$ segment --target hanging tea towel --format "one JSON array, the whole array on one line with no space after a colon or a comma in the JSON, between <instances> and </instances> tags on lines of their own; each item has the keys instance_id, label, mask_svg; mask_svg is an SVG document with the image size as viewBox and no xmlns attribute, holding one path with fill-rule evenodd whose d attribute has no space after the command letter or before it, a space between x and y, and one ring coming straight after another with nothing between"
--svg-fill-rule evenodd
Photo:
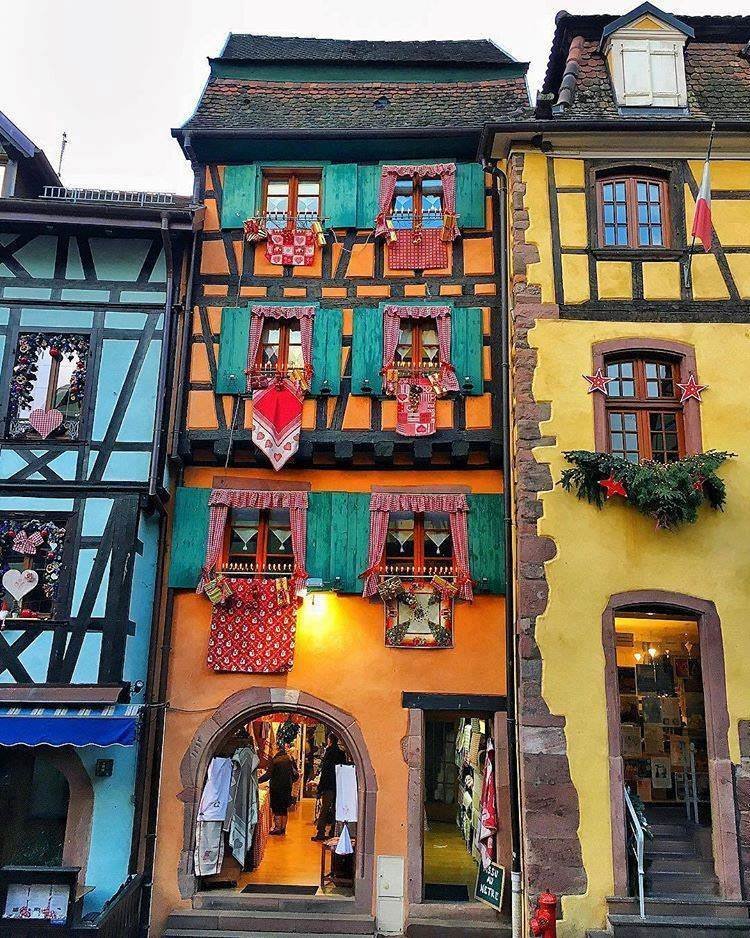
<instances>
[{"instance_id":1,"label":"hanging tea towel","mask_svg":"<svg viewBox=\"0 0 750 938\"><path fill-rule=\"evenodd\" d=\"M355 767L350 765L337 765L336 770L336 821L343 822L356 822L358 818L358 799Z\"/></svg>"},{"instance_id":2,"label":"hanging tea towel","mask_svg":"<svg viewBox=\"0 0 750 938\"><path fill-rule=\"evenodd\" d=\"M347 824L344 824L335 849L335 853L340 856L350 855L354 852Z\"/></svg>"}]
</instances>

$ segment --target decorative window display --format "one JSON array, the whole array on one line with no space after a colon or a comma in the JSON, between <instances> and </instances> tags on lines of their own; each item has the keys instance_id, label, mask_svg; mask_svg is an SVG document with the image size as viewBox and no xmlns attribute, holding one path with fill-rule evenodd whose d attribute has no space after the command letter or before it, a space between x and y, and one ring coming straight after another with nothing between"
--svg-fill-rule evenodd
<instances>
[{"instance_id":1,"label":"decorative window display","mask_svg":"<svg viewBox=\"0 0 750 938\"><path fill-rule=\"evenodd\" d=\"M205 564L197 592L206 595L213 605L207 664L214 670L253 673L282 673L292 668L299 592L308 578L305 568L307 492L214 490L210 498L209 534Z\"/></svg>"},{"instance_id":2,"label":"decorative window display","mask_svg":"<svg viewBox=\"0 0 750 938\"><path fill-rule=\"evenodd\" d=\"M69 334L37 333L22 333L19 337L10 389L8 417L8 436L15 439L76 439L79 435L82 402L84 394L89 344L89 336Z\"/></svg>"},{"instance_id":3,"label":"decorative window display","mask_svg":"<svg viewBox=\"0 0 750 938\"><path fill-rule=\"evenodd\" d=\"M418 166L414 165L383 166L379 194L379 208L375 230L376 237L383 236L387 239L389 255L388 262L391 269L441 269L448 265L447 243L459 236L455 207L455 163Z\"/></svg>"},{"instance_id":4,"label":"decorative window display","mask_svg":"<svg viewBox=\"0 0 750 938\"><path fill-rule=\"evenodd\" d=\"M473 598L468 559L468 503L465 494L441 494L373 493L370 502L371 523L368 568L362 575L364 579L363 595L372 596L379 592L386 601L400 596L400 579L402 575L434 590L469 600ZM387 592L389 583L396 588L392 596Z\"/></svg>"},{"instance_id":5,"label":"decorative window display","mask_svg":"<svg viewBox=\"0 0 750 938\"><path fill-rule=\"evenodd\" d=\"M303 400L313 374L312 363L312 333L316 306L279 306L268 305L251 307L247 370L247 393L252 394L253 408L252 439L256 446L267 456L275 470L280 470L298 450L301 429Z\"/></svg>"},{"instance_id":6,"label":"decorative window display","mask_svg":"<svg viewBox=\"0 0 750 938\"><path fill-rule=\"evenodd\" d=\"M325 244L325 238L320 219L321 182L319 175L293 172L281 174L269 174L264 178L263 211L260 216L245 220L244 227L245 239L251 242L266 241L266 259L273 265L298 266L310 266L314 263L316 246Z\"/></svg>"},{"instance_id":7,"label":"decorative window display","mask_svg":"<svg viewBox=\"0 0 750 938\"><path fill-rule=\"evenodd\" d=\"M431 585L413 583L407 588L402 588L397 595L393 595L395 584L391 584L391 597L384 600L386 621L385 642L387 647L420 648L449 648L453 646L453 595L456 590L435 588Z\"/></svg>"},{"instance_id":8,"label":"decorative window display","mask_svg":"<svg viewBox=\"0 0 750 938\"><path fill-rule=\"evenodd\" d=\"M56 522L42 518L8 519L0 521L0 566L2 570L3 595L0 616L4 621L10 618L36 619L52 617L59 589L65 533L65 527Z\"/></svg>"}]
</instances>

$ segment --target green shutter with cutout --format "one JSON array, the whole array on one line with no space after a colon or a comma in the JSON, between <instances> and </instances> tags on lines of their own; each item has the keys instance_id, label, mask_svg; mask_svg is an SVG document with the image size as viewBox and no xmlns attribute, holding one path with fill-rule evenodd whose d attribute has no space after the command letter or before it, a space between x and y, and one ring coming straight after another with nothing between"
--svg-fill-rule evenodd
<instances>
[{"instance_id":1,"label":"green shutter with cutout","mask_svg":"<svg viewBox=\"0 0 750 938\"><path fill-rule=\"evenodd\" d=\"M306 563L308 575L313 578L319 578L323 580L324 584L329 585L331 580L331 512L332 492L308 492L307 531L307 548Z\"/></svg>"},{"instance_id":2,"label":"green shutter with cutout","mask_svg":"<svg viewBox=\"0 0 750 938\"><path fill-rule=\"evenodd\" d=\"M312 352L313 377L311 383L311 395L320 395L325 381L332 395L338 395L340 391L343 312L339 309L327 308L318 308L313 321Z\"/></svg>"},{"instance_id":3,"label":"green shutter with cutout","mask_svg":"<svg viewBox=\"0 0 750 938\"><path fill-rule=\"evenodd\" d=\"M363 395L362 386L365 381L369 382L371 393L379 395L382 391L383 341L383 314L379 308L354 308L353 319L351 385L351 393L355 395Z\"/></svg>"},{"instance_id":4,"label":"green shutter with cutout","mask_svg":"<svg viewBox=\"0 0 750 938\"><path fill-rule=\"evenodd\" d=\"M478 308L462 308L458 307L453 309L451 316L451 358L461 389L468 377L472 385L471 395L480 395L484 393L483 366L483 341L482 310Z\"/></svg>"},{"instance_id":5,"label":"green shutter with cutout","mask_svg":"<svg viewBox=\"0 0 750 938\"><path fill-rule=\"evenodd\" d=\"M246 390L246 373L249 339L250 311L248 307L225 307L222 312L219 352L215 390L217 394L244 394Z\"/></svg>"},{"instance_id":6,"label":"green shutter with cutout","mask_svg":"<svg viewBox=\"0 0 750 938\"><path fill-rule=\"evenodd\" d=\"M334 582L338 579L338 587L342 593L362 593L363 581L360 577L367 567L370 533L370 493L331 492L331 518L330 535L331 577Z\"/></svg>"},{"instance_id":7,"label":"green shutter with cutout","mask_svg":"<svg viewBox=\"0 0 750 938\"><path fill-rule=\"evenodd\" d=\"M456 167L456 209L458 216L458 224L460 229L485 228L485 179L483 167L478 163L458 163Z\"/></svg>"},{"instance_id":8,"label":"green shutter with cutout","mask_svg":"<svg viewBox=\"0 0 750 938\"><path fill-rule=\"evenodd\" d=\"M358 175L356 163L332 163L323 167L323 207L324 225L329 228L347 228L354 227L356 223Z\"/></svg>"},{"instance_id":9,"label":"green shutter with cutout","mask_svg":"<svg viewBox=\"0 0 750 938\"><path fill-rule=\"evenodd\" d=\"M173 588L189 588L194 590L197 586L205 559L208 534L210 488L177 487L175 494L174 512L172 519L172 538L168 585Z\"/></svg>"},{"instance_id":10,"label":"green shutter with cutout","mask_svg":"<svg viewBox=\"0 0 750 938\"><path fill-rule=\"evenodd\" d=\"M505 549L504 500L502 495L488 494L473 494L466 497L469 504L468 527L469 553L471 574L476 583L475 589L484 589L495 594L506 594L505 573Z\"/></svg>"},{"instance_id":11,"label":"green shutter with cutout","mask_svg":"<svg viewBox=\"0 0 750 938\"><path fill-rule=\"evenodd\" d=\"M226 165L224 174L222 204L221 209L221 229L242 228L245 220L255 215L257 210L258 168L256 164L251 165Z\"/></svg>"},{"instance_id":12,"label":"green shutter with cutout","mask_svg":"<svg viewBox=\"0 0 750 938\"><path fill-rule=\"evenodd\" d=\"M381 174L381 168L379 164L359 164L358 169L357 201L356 212L356 228L361 229L373 229L379 208L379 193Z\"/></svg>"}]
</instances>

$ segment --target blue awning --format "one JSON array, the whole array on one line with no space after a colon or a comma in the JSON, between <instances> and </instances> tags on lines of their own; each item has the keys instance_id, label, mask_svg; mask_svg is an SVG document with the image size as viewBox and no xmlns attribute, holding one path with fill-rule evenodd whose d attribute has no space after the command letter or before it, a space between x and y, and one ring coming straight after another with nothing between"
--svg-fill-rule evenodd
<instances>
[{"instance_id":1,"label":"blue awning","mask_svg":"<svg viewBox=\"0 0 750 938\"><path fill-rule=\"evenodd\" d=\"M12 746L16 745L85 746L90 745L104 747L115 745L132 746L136 739L136 726L141 706L119 704L101 708L0 707L0 746Z\"/></svg>"}]
</instances>

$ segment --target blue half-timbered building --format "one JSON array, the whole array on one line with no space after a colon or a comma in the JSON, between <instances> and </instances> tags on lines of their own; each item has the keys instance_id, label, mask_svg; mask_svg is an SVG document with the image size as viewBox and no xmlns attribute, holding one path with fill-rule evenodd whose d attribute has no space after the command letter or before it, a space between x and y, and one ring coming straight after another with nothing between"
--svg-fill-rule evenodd
<instances>
[{"instance_id":1,"label":"blue half-timbered building","mask_svg":"<svg viewBox=\"0 0 750 938\"><path fill-rule=\"evenodd\" d=\"M26 934L14 914L63 916L70 927L81 920L96 921L100 934L135 935L142 872L147 859L148 779L159 711L149 704L156 680L149 668L167 479L166 451L173 353L194 216L187 200L164 195L64 189L45 156L0 113L0 574L0 933Z\"/></svg>"}]
</instances>

